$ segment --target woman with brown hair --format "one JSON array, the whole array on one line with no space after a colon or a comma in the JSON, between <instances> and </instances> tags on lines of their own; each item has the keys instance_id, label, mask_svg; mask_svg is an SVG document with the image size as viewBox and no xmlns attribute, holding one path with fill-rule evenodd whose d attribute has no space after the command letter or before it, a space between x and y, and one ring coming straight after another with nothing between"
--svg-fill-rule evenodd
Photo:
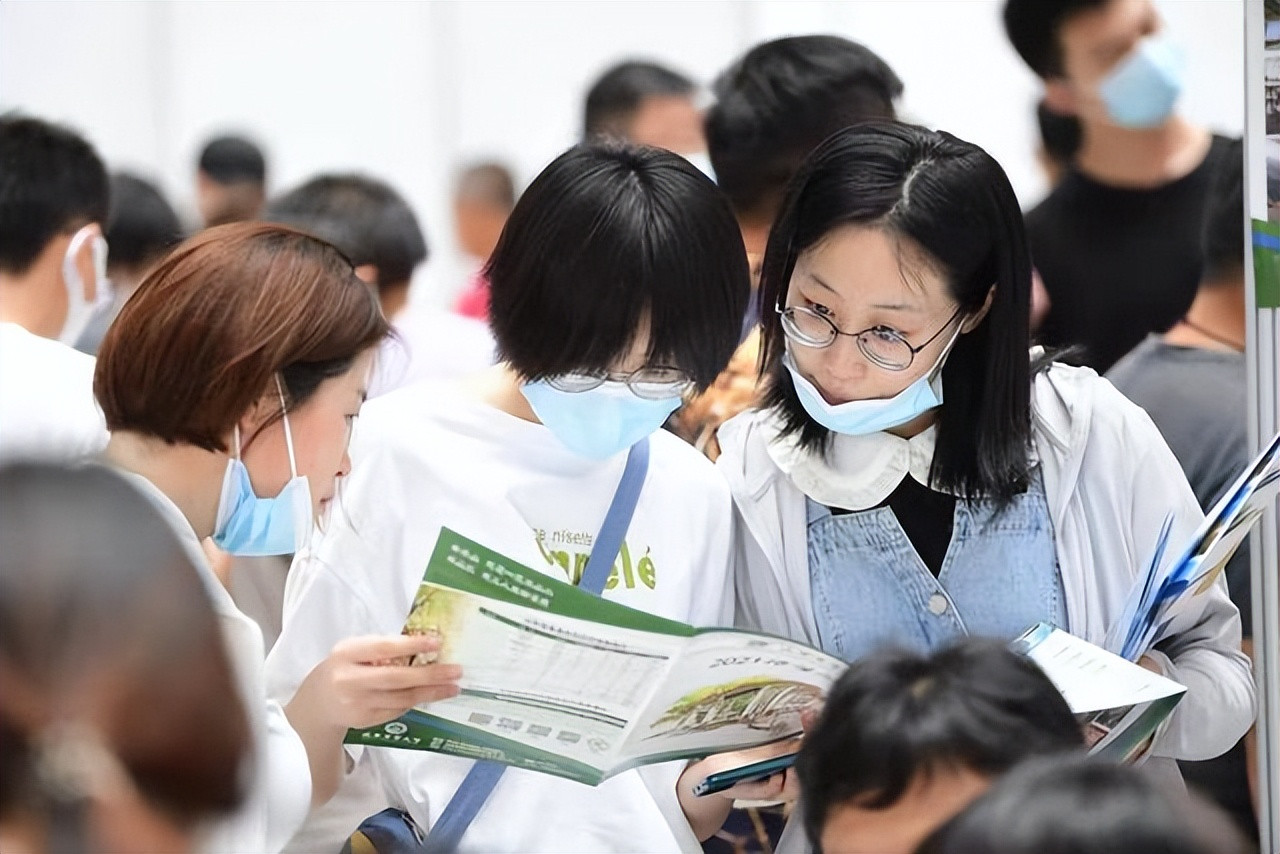
<instances>
[{"instance_id":1,"label":"woman with brown hair","mask_svg":"<svg viewBox=\"0 0 1280 854\"><path fill-rule=\"evenodd\" d=\"M376 348L389 332L374 295L355 274L350 262L329 244L284 226L245 223L210 229L182 244L149 274L108 332L99 352L94 389L112 436L104 455L152 497L196 556L205 537L232 555L259 556L299 552L336 495L337 481L351 470L346 447L366 392ZM202 558L199 563L222 621L254 728L259 755L248 804L212 841L210 850L279 851L313 805L325 802L336 789L345 761L341 745L346 729L386 722L413 706L456 694L457 668L443 666L407 667L389 661L435 649L434 638L370 637L341 639L308 675L286 709L266 699L262 670L264 653L260 629L236 607Z\"/></svg>"},{"instance_id":2,"label":"woman with brown hair","mask_svg":"<svg viewBox=\"0 0 1280 854\"><path fill-rule=\"evenodd\" d=\"M9 854L94 851L187 851L199 823L230 813L244 798L241 767L250 750L251 734L213 608L178 539L148 501L118 475L100 466L75 469L29 463L0 469L0 849Z\"/></svg>"}]
</instances>

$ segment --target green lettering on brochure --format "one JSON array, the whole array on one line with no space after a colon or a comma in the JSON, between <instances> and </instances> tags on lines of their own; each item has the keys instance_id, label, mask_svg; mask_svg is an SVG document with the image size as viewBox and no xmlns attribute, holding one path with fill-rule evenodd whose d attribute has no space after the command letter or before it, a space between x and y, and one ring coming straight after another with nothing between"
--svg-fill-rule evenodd
<instances>
[{"instance_id":1,"label":"green lettering on brochure","mask_svg":"<svg viewBox=\"0 0 1280 854\"><path fill-rule=\"evenodd\" d=\"M637 566L637 570L639 574L641 582L646 585L649 589L655 589L656 581L656 573L654 564L647 550L646 555L642 557Z\"/></svg>"}]
</instances>

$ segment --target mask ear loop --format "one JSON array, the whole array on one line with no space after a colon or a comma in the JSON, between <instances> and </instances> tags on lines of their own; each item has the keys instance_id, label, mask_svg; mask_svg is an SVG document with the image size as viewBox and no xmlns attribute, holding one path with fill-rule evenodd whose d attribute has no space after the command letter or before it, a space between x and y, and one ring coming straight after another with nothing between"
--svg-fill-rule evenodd
<instances>
[{"instance_id":1,"label":"mask ear loop","mask_svg":"<svg viewBox=\"0 0 1280 854\"><path fill-rule=\"evenodd\" d=\"M287 413L287 407L282 385L279 374L277 372L275 379L278 394L282 409L282 417L291 472L291 478L297 478L298 474L296 466L294 448L289 421Z\"/></svg>"},{"instance_id":2,"label":"mask ear loop","mask_svg":"<svg viewBox=\"0 0 1280 854\"><path fill-rule=\"evenodd\" d=\"M928 382L932 382L941 371L950 352L961 333L965 321L962 318L955 331L933 367L926 376Z\"/></svg>"}]
</instances>

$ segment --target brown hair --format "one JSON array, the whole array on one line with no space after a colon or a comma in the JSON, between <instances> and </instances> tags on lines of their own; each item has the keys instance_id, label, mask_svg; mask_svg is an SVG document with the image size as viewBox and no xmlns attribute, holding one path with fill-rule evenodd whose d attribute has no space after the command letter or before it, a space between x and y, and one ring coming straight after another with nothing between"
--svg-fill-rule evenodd
<instances>
[{"instance_id":1,"label":"brown hair","mask_svg":"<svg viewBox=\"0 0 1280 854\"><path fill-rule=\"evenodd\" d=\"M351 264L333 245L285 226L262 223L239 223L207 229L179 246L149 273L110 328L99 350L93 390L104 412L108 429L134 431L173 443L188 443L207 450L228 451L223 437L263 395L274 394L274 376L282 377L289 409L304 403L324 379L344 373L359 354L376 344L390 332L375 295L355 274Z\"/></svg>"},{"instance_id":2,"label":"brown hair","mask_svg":"<svg viewBox=\"0 0 1280 854\"><path fill-rule=\"evenodd\" d=\"M95 791L64 791L44 777L48 740L58 725L87 724L129 775L130 781L147 803L184 826L234 809L244 796L242 772L251 750L251 730L213 605L189 554L152 504L117 473L96 465L76 469L31 463L0 468L0 743L0 817L22 810L53 818L68 799L94 797Z\"/></svg>"}]
</instances>

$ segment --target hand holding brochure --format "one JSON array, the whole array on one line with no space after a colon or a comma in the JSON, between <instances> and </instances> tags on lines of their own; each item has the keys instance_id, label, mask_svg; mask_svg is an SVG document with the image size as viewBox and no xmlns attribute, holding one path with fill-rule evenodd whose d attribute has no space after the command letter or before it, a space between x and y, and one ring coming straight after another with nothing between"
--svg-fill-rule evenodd
<instances>
[{"instance_id":1,"label":"hand holding brochure","mask_svg":"<svg viewBox=\"0 0 1280 854\"><path fill-rule=\"evenodd\" d=\"M1273 503L1280 488L1280 437L1279 433L1221 497L1199 527L1179 558L1161 573L1160 567L1169 539L1172 520L1167 519L1144 577L1135 588L1119 620L1108 633L1106 648L1134 662L1152 646L1174 619L1189 607L1192 600L1212 585L1254 524Z\"/></svg>"},{"instance_id":2,"label":"hand holding brochure","mask_svg":"<svg viewBox=\"0 0 1280 854\"><path fill-rule=\"evenodd\" d=\"M594 785L624 770L644 764L701 757L783 741L801 735L800 713L818 706L846 663L801 643L733 629L699 629L610 602L510 560L448 529L442 529L404 628L406 634L438 634L440 651L420 662L461 665L460 696L423 706L381 726L348 731L347 743L428 751L497 761ZM1092 751L1119 760L1129 759L1183 695L1183 687L1046 624L1038 624L1013 643L1013 649L1032 658L1058 687L1087 730L1100 736Z\"/></svg>"},{"instance_id":3,"label":"hand holding brochure","mask_svg":"<svg viewBox=\"0 0 1280 854\"><path fill-rule=\"evenodd\" d=\"M442 639L437 661L461 665L460 695L411 712L386 725L348 733L349 743L428 750L471 758L485 758L593 784L638 765L754 747L800 734L800 712L819 704L828 687L845 669L844 662L799 643L727 629L697 629L610 602L511 561L445 528L441 533L404 630L408 633L437 633Z\"/></svg>"},{"instance_id":4,"label":"hand holding brochure","mask_svg":"<svg viewBox=\"0 0 1280 854\"><path fill-rule=\"evenodd\" d=\"M1083 726L1090 754L1120 762L1132 761L1162 721L1169 716L1186 691L1185 687L1048 624L1039 622L1011 644L1014 650L1031 658L1053 682Z\"/></svg>"}]
</instances>

